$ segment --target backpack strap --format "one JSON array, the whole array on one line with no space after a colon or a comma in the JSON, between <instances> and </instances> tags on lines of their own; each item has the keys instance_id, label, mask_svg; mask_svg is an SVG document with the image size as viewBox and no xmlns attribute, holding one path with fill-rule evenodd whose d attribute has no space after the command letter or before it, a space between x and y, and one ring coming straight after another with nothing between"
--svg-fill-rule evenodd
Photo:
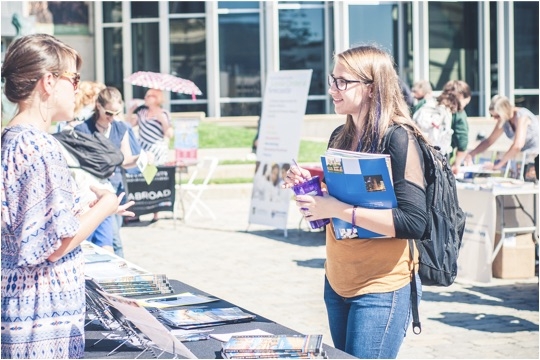
<instances>
[{"instance_id":1,"label":"backpack strap","mask_svg":"<svg viewBox=\"0 0 540 360\"><path fill-rule=\"evenodd\" d=\"M387 129L383 138L381 153L385 153L389 146L391 137L393 133L399 125L395 124L392 125L387 128Z\"/></svg>"},{"instance_id":2,"label":"backpack strap","mask_svg":"<svg viewBox=\"0 0 540 360\"><path fill-rule=\"evenodd\" d=\"M421 333L421 323L419 319L418 298L418 293L416 281L416 274L415 269L413 264L411 284L411 302L412 306L411 307L413 318L412 323L412 327L413 333L417 335ZM410 256L413 261L414 257L414 240L410 239L408 241L409 244Z\"/></svg>"},{"instance_id":3,"label":"backpack strap","mask_svg":"<svg viewBox=\"0 0 540 360\"><path fill-rule=\"evenodd\" d=\"M413 333L417 335L421 333L421 324L419 319L418 298L418 293L416 281L416 272L413 264L412 276L411 281L411 309L413 317L412 323L412 327ZM393 133L399 125L395 124L388 128L383 139L382 148L383 153L388 149L390 142L391 137ZM414 261L414 239L408 239L410 254L411 261Z\"/></svg>"}]
</instances>

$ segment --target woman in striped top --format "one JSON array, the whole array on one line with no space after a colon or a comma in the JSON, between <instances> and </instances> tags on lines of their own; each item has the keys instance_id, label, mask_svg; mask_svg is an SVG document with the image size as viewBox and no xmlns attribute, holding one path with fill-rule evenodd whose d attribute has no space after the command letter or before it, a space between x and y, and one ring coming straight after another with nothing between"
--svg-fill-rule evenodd
<instances>
[{"instance_id":1,"label":"woman in striped top","mask_svg":"<svg viewBox=\"0 0 540 360\"><path fill-rule=\"evenodd\" d=\"M141 147L145 150L154 154L154 165L161 165L168 161L168 144L174 133L169 113L162 108L163 98L163 94L161 90L154 89L150 89L146 92L145 99L145 103L133 110L131 109L127 117L131 122L133 126L139 125L139 140Z\"/></svg>"},{"instance_id":2,"label":"woman in striped top","mask_svg":"<svg viewBox=\"0 0 540 360\"><path fill-rule=\"evenodd\" d=\"M142 149L154 155L154 165L161 165L167 162L169 150L169 142L174 134L174 130L171 123L169 113L162 108L163 98L162 90L150 89L145 93L144 104L134 109L128 109L127 119L131 122L132 126L138 125L139 142ZM156 222L158 219L158 213L156 212L151 222Z\"/></svg>"}]
</instances>

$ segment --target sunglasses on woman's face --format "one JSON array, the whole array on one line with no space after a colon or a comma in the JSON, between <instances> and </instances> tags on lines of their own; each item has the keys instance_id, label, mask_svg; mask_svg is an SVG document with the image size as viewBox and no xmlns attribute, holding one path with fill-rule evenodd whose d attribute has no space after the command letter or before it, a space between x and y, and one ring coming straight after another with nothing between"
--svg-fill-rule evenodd
<instances>
[{"instance_id":1,"label":"sunglasses on woman's face","mask_svg":"<svg viewBox=\"0 0 540 360\"><path fill-rule=\"evenodd\" d=\"M105 109L104 110L104 111L107 116L111 116L113 117L118 115L123 111L121 110L113 111Z\"/></svg>"},{"instance_id":2,"label":"sunglasses on woman's face","mask_svg":"<svg viewBox=\"0 0 540 360\"><path fill-rule=\"evenodd\" d=\"M75 73L67 71L66 71L61 74L55 73L53 73L54 76L67 79L73 86L75 91L76 90L77 90L80 80L80 73Z\"/></svg>"}]
</instances>

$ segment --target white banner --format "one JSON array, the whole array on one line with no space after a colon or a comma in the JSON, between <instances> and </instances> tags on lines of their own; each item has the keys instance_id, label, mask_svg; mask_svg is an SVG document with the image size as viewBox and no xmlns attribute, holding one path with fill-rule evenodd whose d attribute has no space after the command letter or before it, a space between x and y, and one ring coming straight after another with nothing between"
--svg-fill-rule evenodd
<instances>
[{"instance_id":1,"label":"white banner","mask_svg":"<svg viewBox=\"0 0 540 360\"><path fill-rule=\"evenodd\" d=\"M466 224L461 248L459 254L457 280L463 280L479 282L490 282L492 279L492 264L491 259L494 247L495 227L495 219L497 211L493 195L491 191L485 191L477 189L458 188L458 197L460 206L466 214Z\"/></svg>"},{"instance_id":2,"label":"white banner","mask_svg":"<svg viewBox=\"0 0 540 360\"><path fill-rule=\"evenodd\" d=\"M291 189L281 189L283 174L289 169L292 159L297 157L300 145L300 138L311 78L312 70L285 70L269 74L265 91L259 129L257 152L257 161L249 217L249 223L253 223L272 226L286 230L289 205L293 194Z\"/></svg>"}]
</instances>

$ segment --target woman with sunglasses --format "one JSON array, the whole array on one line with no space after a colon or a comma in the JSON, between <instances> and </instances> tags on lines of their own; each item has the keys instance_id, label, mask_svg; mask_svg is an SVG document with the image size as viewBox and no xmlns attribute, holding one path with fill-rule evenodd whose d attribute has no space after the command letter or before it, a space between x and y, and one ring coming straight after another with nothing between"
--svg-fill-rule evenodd
<instances>
[{"instance_id":1,"label":"woman with sunglasses","mask_svg":"<svg viewBox=\"0 0 540 360\"><path fill-rule=\"evenodd\" d=\"M359 46L335 55L335 66L329 78L329 93L333 100L336 113L347 115L345 124L336 128L330 138L328 146L344 150L373 153L386 153L390 155L393 183L398 205L393 209L374 209L359 207L354 204L340 201L325 192L324 196L296 195L296 204L308 220L338 218L351 223L360 224L367 229L386 236L385 238L336 240L331 222L326 230L326 252L324 300L326 305L331 335L335 347L359 358L396 358L410 322L411 294L411 281L416 281L420 298L421 286L419 277L412 278L412 269L417 266L418 250L414 249L415 256L411 256L408 239L416 239L423 235L427 222L427 216L422 157L417 138L422 136L410 117L409 109L403 98L392 58L389 54L373 46ZM285 178L286 188L312 177L308 170L293 165ZM381 149L386 131L392 125L399 125L392 134L386 149ZM362 180L357 186L365 186Z\"/></svg>"},{"instance_id":2,"label":"woman with sunglasses","mask_svg":"<svg viewBox=\"0 0 540 360\"><path fill-rule=\"evenodd\" d=\"M94 188L96 199L84 213L75 194L75 185L58 141L48 132L53 121L73 118L76 93L82 59L76 51L52 36L44 34L34 34L18 38L8 47L1 70L5 96L19 107L17 113L2 132L1 156L2 168L1 243L2 272L1 358L84 358L85 286L83 269L84 259L80 244L106 217L118 212L123 213L132 203L118 207L121 198L110 192Z\"/></svg>"},{"instance_id":3,"label":"woman with sunglasses","mask_svg":"<svg viewBox=\"0 0 540 360\"><path fill-rule=\"evenodd\" d=\"M124 156L124 161L121 166L117 167L114 173L109 179L116 193L118 194L126 192L123 173L124 169L135 168L139 156L132 153L130 142L130 135L131 127L124 121L118 121L117 119L123 112L123 103L122 96L119 90L113 87L107 87L100 91L95 104L95 109L93 115L83 123L75 127L75 130L89 134L100 132L112 142L121 151ZM101 238L107 238L112 239L112 246L116 255L123 257L123 248L119 230L122 223L122 217L114 215L107 219L96 231L95 235Z\"/></svg>"}]
</instances>

